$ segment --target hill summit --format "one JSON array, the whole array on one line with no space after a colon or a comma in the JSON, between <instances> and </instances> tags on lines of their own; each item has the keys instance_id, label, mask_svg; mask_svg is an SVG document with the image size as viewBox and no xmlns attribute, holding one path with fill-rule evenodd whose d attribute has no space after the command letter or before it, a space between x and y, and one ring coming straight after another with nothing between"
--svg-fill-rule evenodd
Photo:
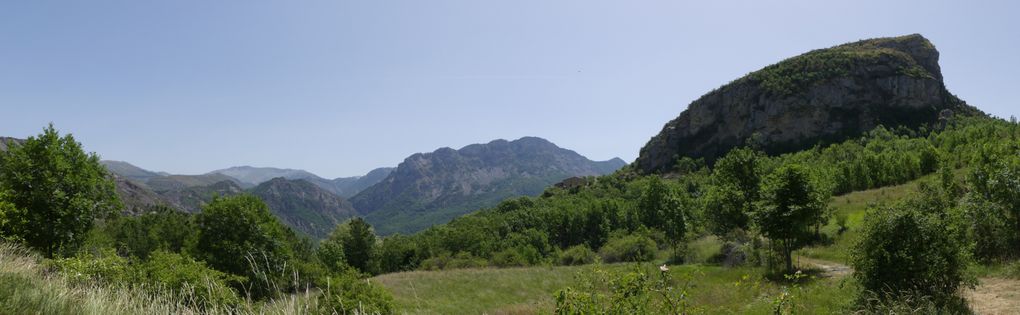
<instances>
[{"instance_id":1,"label":"hill summit","mask_svg":"<svg viewBox=\"0 0 1020 315\"><path fill-rule=\"evenodd\" d=\"M472 211L494 205L503 199L519 196L540 194L549 186L570 177L602 175L612 173L627 164L618 158L606 161L593 161L573 151L562 148L544 139L535 137L525 137L514 141L497 140L484 144L472 144L458 150L442 148L430 153L418 153L407 158L381 182L366 189L350 200L356 210L364 214L380 234L415 232L435 224L442 223Z\"/></svg>"},{"instance_id":2,"label":"hill summit","mask_svg":"<svg viewBox=\"0 0 1020 315\"><path fill-rule=\"evenodd\" d=\"M980 112L948 92L943 82L938 60L939 53L930 41L918 34L897 37L870 39L812 51L764 68L712 91L690 104L680 116L669 122L643 147L635 164L637 169L646 173L669 171L679 157L705 158L710 163L735 147L750 144L771 154L786 153L858 136L878 126L916 128L937 123L941 119L960 114L973 115Z\"/></svg>"}]
</instances>

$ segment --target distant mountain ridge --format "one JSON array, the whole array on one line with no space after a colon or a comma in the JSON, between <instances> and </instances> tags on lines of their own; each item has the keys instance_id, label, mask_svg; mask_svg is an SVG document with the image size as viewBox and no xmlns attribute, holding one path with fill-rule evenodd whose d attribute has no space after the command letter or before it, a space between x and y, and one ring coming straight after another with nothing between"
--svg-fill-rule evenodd
<instances>
[{"instance_id":1,"label":"distant mountain ridge","mask_svg":"<svg viewBox=\"0 0 1020 315\"><path fill-rule=\"evenodd\" d=\"M304 179L286 179L281 176L273 179L266 181L251 189L250 192L263 200L274 214L286 224L305 234L317 239L325 238L339 223L358 214L347 200L332 193Z\"/></svg>"},{"instance_id":2,"label":"distant mountain ridge","mask_svg":"<svg viewBox=\"0 0 1020 315\"><path fill-rule=\"evenodd\" d=\"M267 167L238 166L214 171L207 174L222 174L236 179L249 186L255 186L276 178L282 178L294 180L303 179L337 195L343 197L350 197L385 178L393 168L376 168L364 176L346 177L331 179L326 179L304 170Z\"/></svg>"},{"instance_id":3,"label":"distant mountain ridge","mask_svg":"<svg viewBox=\"0 0 1020 315\"><path fill-rule=\"evenodd\" d=\"M478 209L494 205L505 198L527 195L538 195L549 186L570 177L604 175L623 167L627 164L618 158L602 162L592 161L573 151L561 148L543 138L525 137L514 141L497 140L484 144L472 144L458 150L442 148L430 153L415 154L407 158L385 179L350 199L354 205L381 234L414 232L438 223L444 223L456 217Z\"/></svg>"},{"instance_id":4,"label":"distant mountain ridge","mask_svg":"<svg viewBox=\"0 0 1020 315\"><path fill-rule=\"evenodd\" d=\"M316 238L324 237L339 223L354 216L364 216L375 225L379 233L412 232L497 203L505 198L539 194L551 185L571 177L610 174L627 164L618 157L607 161L592 161L573 151L561 148L546 140L535 137L526 137L514 141L500 140L466 146L458 150L442 148L430 153L420 153L410 156L396 168L378 168L363 176L327 180L305 171L290 169L243 167L228 168L199 175L176 175L144 169L123 161L102 161L117 184L117 193L125 204L127 213L140 213L162 205L193 213L217 196L251 193L261 198L282 221L301 233ZM337 193L348 193L362 191L349 200ZM279 176L265 180L268 176Z\"/></svg>"}]
</instances>

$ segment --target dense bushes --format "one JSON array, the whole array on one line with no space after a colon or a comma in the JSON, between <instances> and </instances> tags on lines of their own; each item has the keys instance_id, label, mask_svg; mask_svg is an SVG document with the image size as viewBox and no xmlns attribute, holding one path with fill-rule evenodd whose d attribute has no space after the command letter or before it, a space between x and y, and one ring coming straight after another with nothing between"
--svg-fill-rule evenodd
<instances>
[{"instance_id":1,"label":"dense bushes","mask_svg":"<svg viewBox=\"0 0 1020 315\"><path fill-rule=\"evenodd\" d=\"M969 262L967 243L961 219L948 208L931 208L924 205L938 204L924 199L939 198L930 194L924 194L916 200L893 207L871 209L867 214L863 234L853 249L851 263L855 271L854 276L867 293L877 295L880 300L896 300L901 292L930 297L940 305L950 305L956 298L958 290L972 281L966 274Z\"/></svg>"},{"instance_id":2,"label":"dense bushes","mask_svg":"<svg viewBox=\"0 0 1020 315\"><path fill-rule=\"evenodd\" d=\"M329 278L327 284L323 289L322 295L318 300L318 312L325 314L392 314L396 313L392 296L384 289L378 286L370 284L367 280L361 279L359 275L353 272L344 272Z\"/></svg>"},{"instance_id":3,"label":"dense bushes","mask_svg":"<svg viewBox=\"0 0 1020 315\"><path fill-rule=\"evenodd\" d=\"M615 237L611 239L600 249L599 254L603 261L608 263L619 262L641 262L650 261L655 258L657 250L656 242L647 236L639 234L630 234Z\"/></svg>"},{"instance_id":4,"label":"dense bushes","mask_svg":"<svg viewBox=\"0 0 1020 315\"><path fill-rule=\"evenodd\" d=\"M155 294L167 294L188 305L203 309L208 306L227 307L240 303L239 295L228 285L241 279L210 268L203 263L179 254L156 250L147 260L131 260L119 256L110 249L96 254L82 253L74 257L57 259L50 262L51 267L63 274L72 284L87 285L98 282L108 285L129 287L146 290Z\"/></svg>"},{"instance_id":5,"label":"dense bushes","mask_svg":"<svg viewBox=\"0 0 1020 315\"><path fill-rule=\"evenodd\" d=\"M560 254L559 261L560 265L583 265L592 263L596 261L597 257L596 253L584 244L580 244L569 248L565 250Z\"/></svg>"},{"instance_id":6,"label":"dense bushes","mask_svg":"<svg viewBox=\"0 0 1020 315\"><path fill-rule=\"evenodd\" d=\"M288 261L293 257L293 247L287 243L289 229L282 225L269 211L268 207L257 197L248 194L231 197L216 198L205 207L195 218L198 229L198 239L195 246L195 254L215 269L245 277L244 287L238 288L255 297L269 297L279 290L279 285L288 283L291 271L287 269Z\"/></svg>"}]
</instances>

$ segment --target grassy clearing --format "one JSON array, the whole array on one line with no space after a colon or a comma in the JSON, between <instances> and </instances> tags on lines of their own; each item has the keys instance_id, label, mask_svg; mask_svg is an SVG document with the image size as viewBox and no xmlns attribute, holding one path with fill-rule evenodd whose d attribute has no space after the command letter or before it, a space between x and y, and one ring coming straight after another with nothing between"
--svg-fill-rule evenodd
<instances>
[{"instance_id":1,"label":"grassy clearing","mask_svg":"<svg viewBox=\"0 0 1020 315\"><path fill-rule=\"evenodd\" d=\"M525 314L548 313L554 309L554 294L557 290L577 284L575 276L580 272L590 270L593 266L569 267L541 267L502 269L472 269L426 272L407 272L380 276L372 279L392 291L401 311L411 314ZM782 285L766 280L760 268L727 268L705 265L683 265L671 267L671 274L678 279L692 278L691 301L701 312L711 314L771 314L774 300L785 289ZM842 279L828 278L816 278L791 291L797 310L807 313L827 314L841 312L849 303L847 291L853 284ZM616 271L624 271L640 268L653 275L658 273L653 264L614 264L601 267Z\"/></svg>"}]
</instances>

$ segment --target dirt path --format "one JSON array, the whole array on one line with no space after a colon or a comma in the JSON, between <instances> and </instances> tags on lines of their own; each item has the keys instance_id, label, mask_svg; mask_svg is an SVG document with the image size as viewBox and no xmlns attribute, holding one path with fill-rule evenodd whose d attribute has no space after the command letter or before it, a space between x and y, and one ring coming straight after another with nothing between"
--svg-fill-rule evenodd
<instances>
[{"instance_id":1,"label":"dirt path","mask_svg":"<svg viewBox=\"0 0 1020 315\"><path fill-rule=\"evenodd\" d=\"M978 287L974 290L967 290L964 294L975 314L984 315L1013 315L1020 314L1020 280L991 278L981 278Z\"/></svg>"},{"instance_id":2,"label":"dirt path","mask_svg":"<svg viewBox=\"0 0 1020 315\"><path fill-rule=\"evenodd\" d=\"M973 290L966 290L963 295L968 301L972 310L978 315L1020 315L1020 280L993 278L981 278L977 287ZM850 275L853 271L850 267L840 263L803 257L798 257L799 264L815 266L823 270L822 276L829 277L842 277Z\"/></svg>"},{"instance_id":3,"label":"dirt path","mask_svg":"<svg viewBox=\"0 0 1020 315\"><path fill-rule=\"evenodd\" d=\"M800 265L809 265L814 266L822 270L821 276L826 277L844 277L849 275L852 273L852 269L848 266L840 263L804 257L798 257L797 260Z\"/></svg>"}]
</instances>

